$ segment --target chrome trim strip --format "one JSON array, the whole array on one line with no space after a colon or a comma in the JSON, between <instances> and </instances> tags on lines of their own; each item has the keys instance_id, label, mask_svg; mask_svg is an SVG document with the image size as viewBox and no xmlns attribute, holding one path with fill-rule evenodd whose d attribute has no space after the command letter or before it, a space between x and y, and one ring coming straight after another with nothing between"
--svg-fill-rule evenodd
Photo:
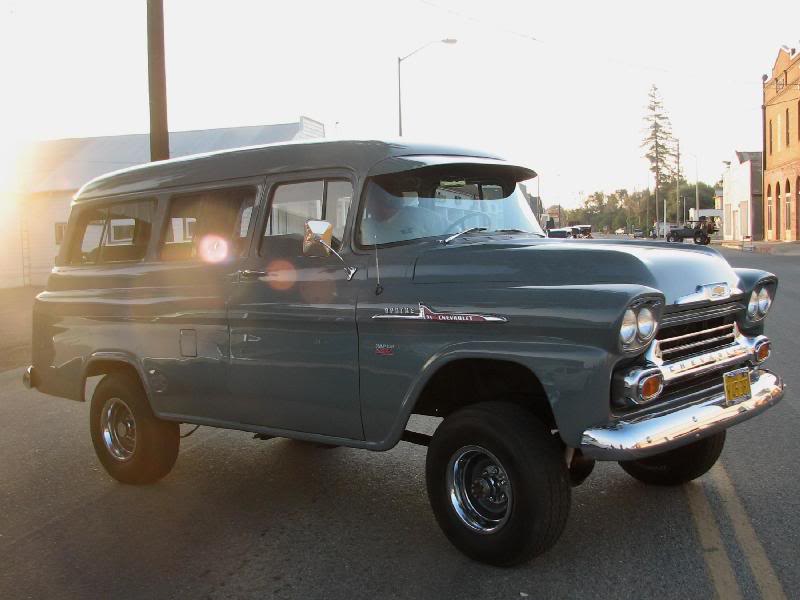
<instances>
[{"instance_id":1,"label":"chrome trim strip","mask_svg":"<svg viewBox=\"0 0 800 600\"><path fill-rule=\"evenodd\" d=\"M507 322L507 318L495 315L470 313L435 312L427 306L421 303L419 305L419 312L411 312L411 309L403 307L396 312L391 312L395 309L389 307L385 308L385 313L374 315L370 318L377 320L402 320L425 321L456 322L486 322L503 323Z\"/></svg>"},{"instance_id":2,"label":"chrome trim strip","mask_svg":"<svg viewBox=\"0 0 800 600\"><path fill-rule=\"evenodd\" d=\"M744 311L744 307L737 301L726 305L706 307L672 313L665 313L662 317L660 325L662 329L670 326L727 316L728 315Z\"/></svg>"},{"instance_id":3,"label":"chrome trim strip","mask_svg":"<svg viewBox=\"0 0 800 600\"><path fill-rule=\"evenodd\" d=\"M734 325L732 323L716 327L707 329L700 331L668 338L659 339L660 344L666 343L694 337L704 334L711 333L725 329L730 329L733 334Z\"/></svg>"},{"instance_id":4,"label":"chrome trim strip","mask_svg":"<svg viewBox=\"0 0 800 600\"><path fill-rule=\"evenodd\" d=\"M686 344L669 348L662 348L661 351L662 355L670 354L704 346L714 343L729 340L729 342L733 342L735 338L735 333L732 331L725 335L707 339L696 342ZM662 343L667 340L660 340Z\"/></svg>"},{"instance_id":5,"label":"chrome trim strip","mask_svg":"<svg viewBox=\"0 0 800 600\"><path fill-rule=\"evenodd\" d=\"M753 417L780 401L783 396L785 387L783 381L776 375L766 370L755 369L750 372L752 397L727 405L724 393L717 393L700 402L686 406L665 414L647 415L628 421L621 419L607 426L587 429L582 435L582 440L579 448L586 457L598 460L630 460L644 458L690 443Z\"/></svg>"}]
</instances>

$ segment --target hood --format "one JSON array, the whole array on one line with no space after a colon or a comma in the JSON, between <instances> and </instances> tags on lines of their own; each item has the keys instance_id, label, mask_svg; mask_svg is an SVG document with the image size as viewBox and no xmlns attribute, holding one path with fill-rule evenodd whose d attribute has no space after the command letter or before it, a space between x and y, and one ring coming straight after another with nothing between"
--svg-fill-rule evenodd
<instances>
[{"instance_id":1,"label":"hood","mask_svg":"<svg viewBox=\"0 0 800 600\"><path fill-rule=\"evenodd\" d=\"M505 282L539 286L564 286L610 284L639 284L657 289L664 293L668 305L683 297L696 293L699 286L725 282L732 290L738 286L739 278L725 259L715 250L700 246L676 248L653 242L618 242L614 240L582 240L573 242L547 239L535 240L485 240L469 241L451 246L441 246L423 253L415 262L414 283Z\"/></svg>"}]
</instances>

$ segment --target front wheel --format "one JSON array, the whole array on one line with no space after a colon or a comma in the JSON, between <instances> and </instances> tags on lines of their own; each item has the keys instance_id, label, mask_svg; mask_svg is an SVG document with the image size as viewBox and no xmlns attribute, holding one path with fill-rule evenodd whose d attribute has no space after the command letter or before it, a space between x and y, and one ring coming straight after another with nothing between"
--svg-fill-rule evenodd
<instances>
[{"instance_id":1,"label":"front wheel","mask_svg":"<svg viewBox=\"0 0 800 600\"><path fill-rule=\"evenodd\" d=\"M486 402L466 407L448 416L435 432L428 449L426 464L426 476L428 495L435 516L443 532L455 547L477 561L499 566L509 566L525 562L547 550L555 544L564 529L570 506L570 482L561 442L532 413L516 405L499 402Z\"/></svg>"},{"instance_id":2,"label":"front wheel","mask_svg":"<svg viewBox=\"0 0 800 600\"><path fill-rule=\"evenodd\" d=\"M152 483L164 477L172 468L178 455L180 436L178 423L159 420L153 413L140 382L136 378L122 374L106 375L98 385L93 395L90 410L90 427L92 440L97 456L109 475L121 482L129 484L141 484Z\"/></svg>"},{"instance_id":3,"label":"front wheel","mask_svg":"<svg viewBox=\"0 0 800 600\"><path fill-rule=\"evenodd\" d=\"M724 446L726 434L724 430L723 431L683 447L640 460L618 462L629 475L646 484L667 486L679 485L700 477L712 468L720 456Z\"/></svg>"}]
</instances>

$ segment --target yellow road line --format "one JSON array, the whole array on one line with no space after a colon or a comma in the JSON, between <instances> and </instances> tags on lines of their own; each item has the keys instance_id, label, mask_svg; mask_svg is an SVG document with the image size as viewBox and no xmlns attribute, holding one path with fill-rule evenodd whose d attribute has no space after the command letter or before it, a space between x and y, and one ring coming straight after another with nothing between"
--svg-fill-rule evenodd
<instances>
[{"instance_id":1,"label":"yellow road line","mask_svg":"<svg viewBox=\"0 0 800 600\"><path fill-rule=\"evenodd\" d=\"M722 464L718 462L711 470L712 479L720 495L723 506L732 523L735 536L749 564L762 598L772 600L782 600L787 598L780 582L776 574L737 494L729 476Z\"/></svg>"},{"instance_id":2,"label":"yellow road line","mask_svg":"<svg viewBox=\"0 0 800 600\"><path fill-rule=\"evenodd\" d=\"M737 582L714 515L701 483L693 482L684 486L688 498L690 510L699 536L705 564L715 590L717 597L723 600L734 600L742 598L741 591Z\"/></svg>"}]
</instances>

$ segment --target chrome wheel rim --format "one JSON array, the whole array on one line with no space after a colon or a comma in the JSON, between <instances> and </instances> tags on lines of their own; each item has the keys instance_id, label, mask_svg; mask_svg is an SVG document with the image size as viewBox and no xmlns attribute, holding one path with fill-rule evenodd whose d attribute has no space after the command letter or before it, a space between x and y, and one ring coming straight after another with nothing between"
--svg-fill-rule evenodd
<instances>
[{"instance_id":1,"label":"chrome wheel rim","mask_svg":"<svg viewBox=\"0 0 800 600\"><path fill-rule=\"evenodd\" d=\"M119 461L128 461L133 455L136 448L136 423L131 410L125 402L119 398L114 397L107 400L101 413L101 433L105 447L113 458Z\"/></svg>"},{"instance_id":2,"label":"chrome wheel rim","mask_svg":"<svg viewBox=\"0 0 800 600\"><path fill-rule=\"evenodd\" d=\"M511 483L506 471L494 454L479 446L472 445L463 447L456 451L449 462L447 470L447 488L452 506L456 514L463 523L472 530L482 534L489 534L497 531L503 527L510 517L513 501L513 493Z\"/></svg>"}]
</instances>

